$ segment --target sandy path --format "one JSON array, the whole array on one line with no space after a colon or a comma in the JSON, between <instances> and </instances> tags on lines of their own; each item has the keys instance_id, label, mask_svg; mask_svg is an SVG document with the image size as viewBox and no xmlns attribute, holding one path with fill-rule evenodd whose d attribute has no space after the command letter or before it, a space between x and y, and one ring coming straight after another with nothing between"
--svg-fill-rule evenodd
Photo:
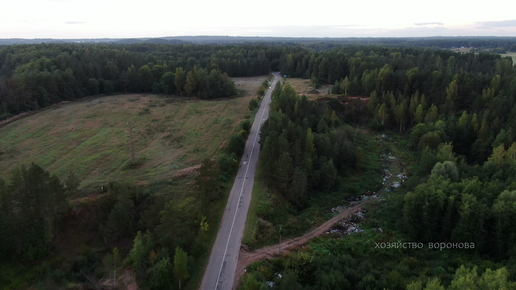
<instances>
[{"instance_id":1,"label":"sandy path","mask_svg":"<svg viewBox=\"0 0 516 290\"><path fill-rule=\"evenodd\" d=\"M358 204L343 211L313 230L302 236L286 240L281 243L281 254L288 254L293 247L297 247L306 244L311 239L321 235L329 230L336 223L346 218L350 215L356 213L366 204L379 199L390 186L392 182L393 177L390 177L385 183L382 189L378 193L378 198L364 200ZM269 246L250 252L241 247L236 270L233 289L236 289L239 280L245 273L246 267L255 262L265 259L279 256L279 248L280 244Z\"/></svg>"}]
</instances>

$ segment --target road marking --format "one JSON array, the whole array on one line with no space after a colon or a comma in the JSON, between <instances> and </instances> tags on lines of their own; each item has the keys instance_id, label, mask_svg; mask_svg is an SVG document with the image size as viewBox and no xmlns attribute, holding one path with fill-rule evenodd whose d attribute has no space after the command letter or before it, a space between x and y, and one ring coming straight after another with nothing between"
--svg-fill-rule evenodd
<instances>
[{"instance_id":1,"label":"road marking","mask_svg":"<svg viewBox=\"0 0 516 290\"><path fill-rule=\"evenodd\" d=\"M230 239L236 218L238 210L239 207L237 207L232 223L228 237L228 238L223 257L227 257L226 256L227 250L229 245ZM217 280L215 285L215 289L218 289L219 285L220 276L221 276L223 268L225 262L223 258ZM239 200L242 196L243 190L244 184L245 186L245 181L247 178L247 174L250 163L247 166L246 171L244 176L246 177L243 182L242 184L241 191L239 196ZM253 145L251 152L251 159L256 143L256 139L260 130L260 128L259 127L257 131L255 134ZM263 119L264 114L266 110L264 109L268 106L269 100L269 98L268 98L265 105L261 118Z\"/></svg>"},{"instance_id":2,"label":"road marking","mask_svg":"<svg viewBox=\"0 0 516 290\"><path fill-rule=\"evenodd\" d=\"M243 165L246 165L247 161L245 161L244 160Z\"/></svg>"}]
</instances>

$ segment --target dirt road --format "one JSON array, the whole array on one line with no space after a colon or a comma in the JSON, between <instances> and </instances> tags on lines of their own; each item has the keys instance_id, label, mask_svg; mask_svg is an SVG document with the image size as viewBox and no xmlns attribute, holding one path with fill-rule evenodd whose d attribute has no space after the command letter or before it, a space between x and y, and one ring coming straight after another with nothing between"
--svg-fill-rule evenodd
<instances>
[{"instance_id":1,"label":"dirt road","mask_svg":"<svg viewBox=\"0 0 516 290\"><path fill-rule=\"evenodd\" d=\"M290 252L290 249L306 244L311 239L321 235L331 229L332 226L341 220L345 219L350 215L358 212L364 205L378 199L368 199L368 200L363 201L358 204L343 211L326 222L302 236L287 240L281 243L281 251L282 255ZM237 288L239 279L245 274L245 268L252 263L265 259L274 257L279 255L280 244L269 246L250 252L241 247L236 270L233 289ZM378 198L391 186L392 182L392 177L387 179L382 189L378 193Z\"/></svg>"},{"instance_id":2,"label":"dirt road","mask_svg":"<svg viewBox=\"0 0 516 290\"><path fill-rule=\"evenodd\" d=\"M266 94L257 113L249 135L238 172L232 189L230 193L226 207L210 257L201 285L201 289L214 289L227 290L232 289L245 223L252 193L257 162L260 148L259 139L259 132L262 124L268 118L272 89L269 89ZM279 78L279 73L275 73L271 87L274 87Z\"/></svg>"}]
</instances>

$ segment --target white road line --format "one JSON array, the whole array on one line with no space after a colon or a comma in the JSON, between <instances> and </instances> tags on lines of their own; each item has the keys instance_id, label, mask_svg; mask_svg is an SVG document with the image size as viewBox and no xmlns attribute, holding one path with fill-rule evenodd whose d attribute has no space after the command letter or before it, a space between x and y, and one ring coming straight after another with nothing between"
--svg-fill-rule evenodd
<instances>
[{"instance_id":1,"label":"white road line","mask_svg":"<svg viewBox=\"0 0 516 290\"><path fill-rule=\"evenodd\" d=\"M217 289L219 285L220 276L221 274L225 258L230 240L230 239L238 211L238 206L235 211L235 213L230 230L230 231L222 260L221 266L219 272L216 284L215 285L215 289ZM240 200L242 197L243 189L244 187L250 162L247 165L246 172L244 176L245 177L243 181L239 198ZM253 145L251 152L251 158L254 151L255 146L256 142L256 139L261 128L262 127L259 127L255 135ZM268 98L264 107L261 117L263 120L263 117L269 102L269 98Z\"/></svg>"}]
</instances>

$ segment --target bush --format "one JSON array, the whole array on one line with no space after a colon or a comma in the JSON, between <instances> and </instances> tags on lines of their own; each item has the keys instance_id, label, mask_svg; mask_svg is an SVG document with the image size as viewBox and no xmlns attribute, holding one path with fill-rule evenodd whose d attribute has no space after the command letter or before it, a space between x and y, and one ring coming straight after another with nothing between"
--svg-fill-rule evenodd
<instances>
[{"instance_id":1,"label":"bush","mask_svg":"<svg viewBox=\"0 0 516 290\"><path fill-rule=\"evenodd\" d=\"M256 99L255 100L254 98L250 100L248 108L250 110L248 111L252 111L258 107L258 103Z\"/></svg>"},{"instance_id":2,"label":"bush","mask_svg":"<svg viewBox=\"0 0 516 290\"><path fill-rule=\"evenodd\" d=\"M238 126L238 129L241 130L242 136L243 134L244 139L247 139L251 130L251 126L252 126L249 120L243 120L245 121L241 121Z\"/></svg>"},{"instance_id":3,"label":"bush","mask_svg":"<svg viewBox=\"0 0 516 290\"><path fill-rule=\"evenodd\" d=\"M0 115L0 121L7 119L13 116L12 114L5 112L1 114Z\"/></svg>"},{"instance_id":4,"label":"bush","mask_svg":"<svg viewBox=\"0 0 516 290\"><path fill-rule=\"evenodd\" d=\"M383 125L381 125L375 118L371 118L373 119L370 119L368 126L370 130L376 131L380 132L384 130Z\"/></svg>"},{"instance_id":5,"label":"bush","mask_svg":"<svg viewBox=\"0 0 516 290\"><path fill-rule=\"evenodd\" d=\"M262 85L260 85L258 91L258 96L262 97L263 96L265 95L265 87Z\"/></svg>"},{"instance_id":6,"label":"bush","mask_svg":"<svg viewBox=\"0 0 516 290\"><path fill-rule=\"evenodd\" d=\"M98 80L94 79L95 78L90 78L87 83L86 86L87 91L89 95L95 95L99 93L99 84Z\"/></svg>"},{"instance_id":7,"label":"bush","mask_svg":"<svg viewBox=\"0 0 516 290\"><path fill-rule=\"evenodd\" d=\"M229 153L234 153L238 156L240 156L243 152L245 148L245 139L241 132L240 132L231 136L227 148Z\"/></svg>"},{"instance_id":8,"label":"bush","mask_svg":"<svg viewBox=\"0 0 516 290\"><path fill-rule=\"evenodd\" d=\"M113 85L111 81L106 81L104 85L104 94L107 95L112 95L114 91L114 89Z\"/></svg>"},{"instance_id":9,"label":"bush","mask_svg":"<svg viewBox=\"0 0 516 290\"><path fill-rule=\"evenodd\" d=\"M230 175L235 173L238 169L238 163L236 154L233 152L231 153L227 153L219 157L216 162L221 171L221 175Z\"/></svg>"}]
</instances>

